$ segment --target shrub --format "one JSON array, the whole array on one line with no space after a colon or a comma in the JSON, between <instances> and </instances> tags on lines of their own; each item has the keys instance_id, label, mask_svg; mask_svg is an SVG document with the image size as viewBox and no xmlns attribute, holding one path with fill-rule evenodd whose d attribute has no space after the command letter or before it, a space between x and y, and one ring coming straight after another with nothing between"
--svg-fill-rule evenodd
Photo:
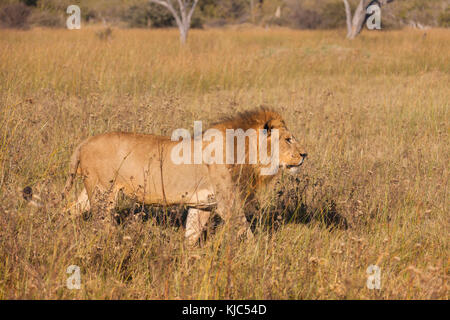
<instances>
[{"instance_id":1,"label":"shrub","mask_svg":"<svg viewBox=\"0 0 450 320\"><path fill-rule=\"evenodd\" d=\"M344 27L346 24L346 16L344 8L344 4L341 2L327 2L324 6L320 13L322 19L321 23L321 27L328 29Z\"/></svg>"},{"instance_id":2,"label":"shrub","mask_svg":"<svg viewBox=\"0 0 450 320\"><path fill-rule=\"evenodd\" d=\"M9 28L24 29L28 28L28 19L32 10L24 4L20 2L15 4L8 5L1 9L0 14L0 26L5 28Z\"/></svg>"},{"instance_id":3,"label":"shrub","mask_svg":"<svg viewBox=\"0 0 450 320\"><path fill-rule=\"evenodd\" d=\"M109 27L107 27L103 29L96 32L96 36L101 40L107 40L111 39L113 30Z\"/></svg>"},{"instance_id":4,"label":"shrub","mask_svg":"<svg viewBox=\"0 0 450 320\"><path fill-rule=\"evenodd\" d=\"M146 27L168 27L174 25L174 19L169 11L165 8L159 5L153 4L144 4L142 5L134 5L128 8L123 14L122 19L131 27L139 28Z\"/></svg>"},{"instance_id":5,"label":"shrub","mask_svg":"<svg viewBox=\"0 0 450 320\"><path fill-rule=\"evenodd\" d=\"M99 18L99 15L97 11L92 9L86 8L85 10L81 9L82 16L84 20L88 22L95 21Z\"/></svg>"},{"instance_id":6,"label":"shrub","mask_svg":"<svg viewBox=\"0 0 450 320\"><path fill-rule=\"evenodd\" d=\"M194 11L194 13L191 19L191 28L201 29L203 28L204 20L199 10L197 10L198 8Z\"/></svg>"},{"instance_id":7,"label":"shrub","mask_svg":"<svg viewBox=\"0 0 450 320\"><path fill-rule=\"evenodd\" d=\"M440 27L444 27L446 28L450 27L450 10L448 7L446 10L439 15L438 20L438 24Z\"/></svg>"},{"instance_id":8,"label":"shrub","mask_svg":"<svg viewBox=\"0 0 450 320\"><path fill-rule=\"evenodd\" d=\"M70 5L72 4L76 4L80 5L80 1L66 0L38 0L37 5L38 8L53 11L61 11L65 12L66 8Z\"/></svg>"},{"instance_id":9,"label":"shrub","mask_svg":"<svg viewBox=\"0 0 450 320\"><path fill-rule=\"evenodd\" d=\"M39 26L55 28L56 27L64 27L65 23L65 21L62 15L59 15L45 10L39 11L41 10L35 10L37 11L33 11L29 19L29 24L33 26Z\"/></svg>"},{"instance_id":10,"label":"shrub","mask_svg":"<svg viewBox=\"0 0 450 320\"><path fill-rule=\"evenodd\" d=\"M28 6L32 6L36 7L37 5L38 0L21 0L21 2Z\"/></svg>"},{"instance_id":11,"label":"shrub","mask_svg":"<svg viewBox=\"0 0 450 320\"><path fill-rule=\"evenodd\" d=\"M307 9L305 9L299 6L299 7L294 10L293 11L291 15L292 26L295 28L302 29L316 29L320 27L321 23L321 19L320 14L315 11Z\"/></svg>"}]
</instances>

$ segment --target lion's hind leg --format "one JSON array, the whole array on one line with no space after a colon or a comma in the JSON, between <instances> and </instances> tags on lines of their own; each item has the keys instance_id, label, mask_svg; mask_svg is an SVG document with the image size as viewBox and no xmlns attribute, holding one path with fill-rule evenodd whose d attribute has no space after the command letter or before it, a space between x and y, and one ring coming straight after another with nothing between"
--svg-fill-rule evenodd
<instances>
[{"instance_id":1,"label":"lion's hind leg","mask_svg":"<svg viewBox=\"0 0 450 320\"><path fill-rule=\"evenodd\" d=\"M68 211L70 215L75 216L79 216L86 212L90 212L90 205L89 198L87 192L85 188L84 188L78 196L76 201L66 209Z\"/></svg>"}]
</instances>

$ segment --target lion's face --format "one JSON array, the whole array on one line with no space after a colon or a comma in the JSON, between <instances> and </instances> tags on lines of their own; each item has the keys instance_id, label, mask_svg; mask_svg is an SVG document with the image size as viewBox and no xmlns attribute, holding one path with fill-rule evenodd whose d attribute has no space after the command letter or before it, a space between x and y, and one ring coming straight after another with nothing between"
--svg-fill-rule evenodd
<instances>
[{"instance_id":1,"label":"lion's face","mask_svg":"<svg viewBox=\"0 0 450 320\"><path fill-rule=\"evenodd\" d=\"M250 129L255 130L257 135L262 134L267 135L264 145L266 149L266 155L259 154L261 162L256 166L249 165L248 168L261 168L259 175L273 175L271 170L278 169L277 165L283 169L287 169L288 173L296 173L299 169L307 155L305 151L286 126L285 122L277 112L267 110L263 109L247 113L241 114L236 118L216 124L213 128L219 130L224 133L230 129L237 130L239 129L245 132ZM272 154L271 150L272 146L272 133L274 129L278 131L278 162L277 164L271 156L268 164L266 163L267 159L261 159ZM249 135L249 139L245 138L246 144L251 140L257 145L255 150L263 146L257 146L260 142L259 138L252 140ZM250 160L249 152L250 150L248 143L246 149L247 157L246 161ZM223 155L226 155L226 150L224 150ZM262 173L263 168L266 173ZM271 169L268 171L265 169Z\"/></svg>"},{"instance_id":2,"label":"lion's face","mask_svg":"<svg viewBox=\"0 0 450 320\"><path fill-rule=\"evenodd\" d=\"M305 151L300 145L299 143L292 134L286 127L283 122L271 127L274 129L278 129L279 133L279 155L280 167L288 170L288 172L293 174L298 172L299 168L302 164L307 155Z\"/></svg>"}]
</instances>

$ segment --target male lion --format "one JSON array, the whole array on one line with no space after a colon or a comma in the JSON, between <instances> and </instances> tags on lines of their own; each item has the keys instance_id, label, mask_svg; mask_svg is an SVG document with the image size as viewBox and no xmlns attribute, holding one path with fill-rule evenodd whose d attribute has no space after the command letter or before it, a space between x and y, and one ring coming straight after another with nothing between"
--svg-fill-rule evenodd
<instances>
[{"instance_id":1,"label":"male lion","mask_svg":"<svg viewBox=\"0 0 450 320\"><path fill-rule=\"evenodd\" d=\"M87 210L104 205L106 209L97 211L108 213L114 209L119 191L129 196L151 205L173 205L182 204L189 208L186 224L185 239L190 246L197 242L206 224L213 209L225 222L235 220L234 224L238 229L237 234L253 237L242 209L245 201L254 197L256 190L273 179L274 175L260 175L264 166L261 161L250 164L248 152L250 145L256 141L256 149L260 148L259 135L264 134L270 150L273 131L278 133L279 162L276 164L292 172L296 172L306 156L278 113L264 109L244 113L216 124L211 128L225 135L229 129L255 130L259 139L251 141L244 137L246 150L244 163L226 165L226 161L210 164L203 163L197 164L175 163L171 157L172 151L179 143L163 136L120 132L106 133L91 137L82 142L75 150L71 158L69 174L62 197L67 196L77 174L82 175L85 188L80 194L74 207L80 210Z\"/></svg>"}]
</instances>

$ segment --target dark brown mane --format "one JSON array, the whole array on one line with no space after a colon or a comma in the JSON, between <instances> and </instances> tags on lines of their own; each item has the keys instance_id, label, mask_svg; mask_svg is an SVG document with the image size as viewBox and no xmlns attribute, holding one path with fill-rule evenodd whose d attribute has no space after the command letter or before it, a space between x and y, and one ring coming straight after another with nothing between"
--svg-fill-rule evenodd
<instances>
[{"instance_id":1,"label":"dark brown mane","mask_svg":"<svg viewBox=\"0 0 450 320\"><path fill-rule=\"evenodd\" d=\"M279 113L266 107L261 107L257 109L241 112L236 115L224 117L218 121L212 124L212 127L225 127L230 129L234 128L235 129L239 128L245 130L250 128L261 127L270 120L278 120L283 123L284 123L283 119Z\"/></svg>"},{"instance_id":2,"label":"dark brown mane","mask_svg":"<svg viewBox=\"0 0 450 320\"><path fill-rule=\"evenodd\" d=\"M260 107L260 108L239 113L229 117L225 117L213 124L210 128L218 129L223 132L227 129L241 129L245 131L249 129L266 129L266 125L275 125L279 127L285 127L284 121L279 113L266 107ZM253 199L253 192L258 184L262 183L271 179L273 176L260 176L258 165L250 164L242 164L238 165L229 165L232 173L233 179L237 184L247 199L248 200ZM248 151L248 140L246 140L246 155Z\"/></svg>"}]
</instances>

